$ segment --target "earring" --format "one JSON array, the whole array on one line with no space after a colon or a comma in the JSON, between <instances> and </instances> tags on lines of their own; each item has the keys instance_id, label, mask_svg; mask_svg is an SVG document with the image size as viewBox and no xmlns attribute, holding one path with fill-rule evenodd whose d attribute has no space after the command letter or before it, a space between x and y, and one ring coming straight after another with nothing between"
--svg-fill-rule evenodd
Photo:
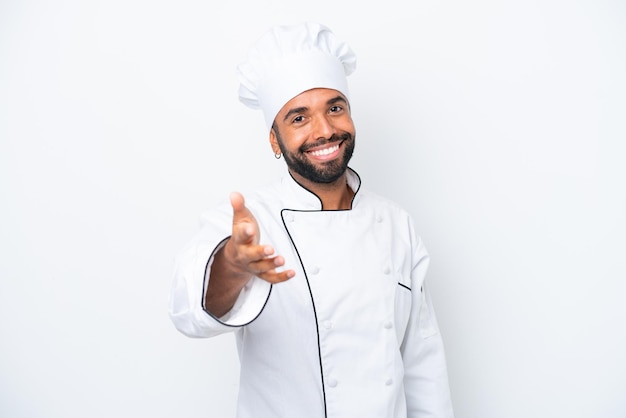
<instances>
[{"instance_id":1,"label":"earring","mask_svg":"<svg viewBox=\"0 0 626 418\"><path fill-rule=\"evenodd\" d=\"M282 155L281 153L276 153L275 156L276 159L280 159Z\"/></svg>"}]
</instances>

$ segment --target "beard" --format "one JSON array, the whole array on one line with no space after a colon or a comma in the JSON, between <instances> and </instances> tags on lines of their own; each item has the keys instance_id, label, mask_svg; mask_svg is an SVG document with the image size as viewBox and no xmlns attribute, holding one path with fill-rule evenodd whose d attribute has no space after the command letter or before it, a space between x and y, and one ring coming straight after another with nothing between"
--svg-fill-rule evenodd
<instances>
[{"instance_id":1,"label":"beard","mask_svg":"<svg viewBox=\"0 0 626 418\"><path fill-rule=\"evenodd\" d=\"M311 182L328 184L332 183L341 177L345 172L347 168L354 151L355 143L354 136L348 132L338 135L334 135L327 139L321 140L313 144L304 144L294 153L287 150L277 130L275 130L276 137L279 147L285 158L288 168ZM332 143L344 141L340 146L344 147L343 156L339 159L325 162L318 166L311 163L306 156L306 151L311 148Z\"/></svg>"}]
</instances>

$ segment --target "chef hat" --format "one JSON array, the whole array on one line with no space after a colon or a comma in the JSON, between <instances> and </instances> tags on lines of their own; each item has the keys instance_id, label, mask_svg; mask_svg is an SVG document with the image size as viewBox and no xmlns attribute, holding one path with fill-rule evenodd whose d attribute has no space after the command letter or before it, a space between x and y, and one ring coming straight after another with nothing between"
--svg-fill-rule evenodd
<instances>
[{"instance_id":1,"label":"chef hat","mask_svg":"<svg viewBox=\"0 0 626 418\"><path fill-rule=\"evenodd\" d=\"M315 88L328 88L337 90L348 98L347 78L356 68L356 57L348 45L338 39L328 27L317 23L309 22L301 24L288 26L276 26L267 31L251 48L245 61L236 68L240 82L239 93L239 100L249 107L262 110L268 130L271 129L275 116L287 102L302 92Z\"/></svg>"}]
</instances>

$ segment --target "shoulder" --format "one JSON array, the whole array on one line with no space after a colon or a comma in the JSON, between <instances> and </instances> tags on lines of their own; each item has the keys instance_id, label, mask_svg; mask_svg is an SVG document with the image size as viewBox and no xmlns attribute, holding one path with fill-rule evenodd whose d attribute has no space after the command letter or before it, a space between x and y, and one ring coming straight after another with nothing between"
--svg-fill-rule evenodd
<instances>
[{"instance_id":1,"label":"shoulder","mask_svg":"<svg viewBox=\"0 0 626 418\"><path fill-rule=\"evenodd\" d=\"M383 220L387 222L396 241L405 243L416 252L423 255L427 253L421 238L416 230L414 218L405 208L395 201L379 194L366 189L358 191L362 194L358 202L357 209L369 210L374 212L377 221Z\"/></svg>"},{"instance_id":2,"label":"shoulder","mask_svg":"<svg viewBox=\"0 0 626 418\"><path fill-rule=\"evenodd\" d=\"M406 209L392 199L366 189L361 188L358 193L361 196L354 202L357 203L356 207L372 208L376 211L385 212L405 220L409 221L412 217Z\"/></svg>"}]
</instances>

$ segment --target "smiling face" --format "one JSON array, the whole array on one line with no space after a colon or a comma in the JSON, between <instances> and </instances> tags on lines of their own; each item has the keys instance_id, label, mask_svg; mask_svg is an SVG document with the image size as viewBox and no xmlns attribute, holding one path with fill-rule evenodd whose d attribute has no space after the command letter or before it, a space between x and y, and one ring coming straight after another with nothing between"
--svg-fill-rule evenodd
<instances>
[{"instance_id":1,"label":"smiling face","mask_svg":"<svg viewBox=\"0 0 626 418\"><path fill-rule=\"evenodd\" d=\"M292 175L302 183L328 184L336 182L344 175L353 152L355 143L355 130L346 98L336 90L317 88L304 92L287 102L277 114L270 135L270 142L275 153L282 153Z\"/></svg>"}]
</instances>

